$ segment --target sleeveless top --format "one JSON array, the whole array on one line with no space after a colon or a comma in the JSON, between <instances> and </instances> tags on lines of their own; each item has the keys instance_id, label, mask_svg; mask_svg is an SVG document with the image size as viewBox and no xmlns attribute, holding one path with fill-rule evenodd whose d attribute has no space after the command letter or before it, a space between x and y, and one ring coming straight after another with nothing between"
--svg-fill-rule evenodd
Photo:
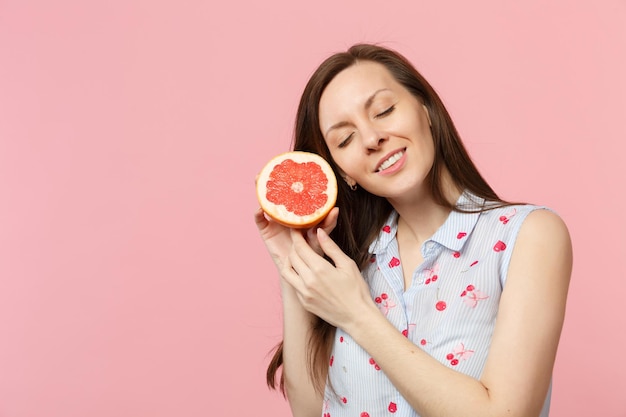
<instances>
[{"instance_id":1,"label":"sleeveless top","mask_svg":"<svg viewBox=\"0 0 626 417\"><path fill-rule=\"evenodd\" d=\"M396 237L398 215L393 211L377 239L370 245L371 261L361 274L369 285L372 298L389 321L412 342L446 366L478 379L485 365L498 311L499 302L517 235L524 220L529 213L542 207L531 205L514 205L480 212L466 213L452 211L442 226L420 247L424 262L414 270L412 284L405 292L403 275ZM341 329L337 329L330 360L328 376L330 383L326 385L322 417L374 417L387 416L420 417L391 383L374 360ZM475 210L487 205L483 200L465 191L456 203L460 209ZM550 398L549 391L540 417L548 417Z\"/></svg>"}]
</instances>

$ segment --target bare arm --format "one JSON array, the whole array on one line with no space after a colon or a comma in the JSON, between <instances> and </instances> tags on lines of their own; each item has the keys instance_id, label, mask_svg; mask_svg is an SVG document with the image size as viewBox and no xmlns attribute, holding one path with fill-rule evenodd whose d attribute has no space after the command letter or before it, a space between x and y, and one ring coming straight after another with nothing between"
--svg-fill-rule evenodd
<instances>
[{"instance_id":1,"label":"bare arm","mask_svg":"<svg viewBox=\"0 0 626 417\"><path fill-rule=\"evenodd\" d=\"M503 417L529 417L539 415L549 384L564 316L566 298L571 271L572 256L569 235L563 222L551 212L540 210L530 214L522 226L513 252L506 285L501 298L497 322L484 371L480 381L443 365L420 349L399 333L376 308L361 278L355 275L353 264L326 235L319 234L323 250L335 261L337 268L322 263L298 238L294 239L300 259L294 261L296 273L287 277L297 290L304 307L348 332L376 361L395 386L417 412L426 417ZM335 298L332 287L339 287L343 293L339 303ZM325 285L331 279L334 285Z\"/></svg>"},{"instance_id":2,"label":"bare arm","mask_svg":"<svg viewBox=\"0 0 626 417\"><path fill-rule=\"evenodd\" d=\"M285 391L294 417L317 417L321 414L323 399L320 394L316 392L310 379L305 355L308 343L308 336L315 316L303 308L293 287L281 277L281 288L283 307L283 373L285 381ZM270 254L280 272L291 269L288 256L292 248L291 234L289 229L267 219L260 209L255 215L255 222ZM333 209L329 216L318 226L329 232L335 227L338 213L338 209ZM322 253L315 233L308 232L307 241L318 253Z\"/></svg>"}]
</instances>

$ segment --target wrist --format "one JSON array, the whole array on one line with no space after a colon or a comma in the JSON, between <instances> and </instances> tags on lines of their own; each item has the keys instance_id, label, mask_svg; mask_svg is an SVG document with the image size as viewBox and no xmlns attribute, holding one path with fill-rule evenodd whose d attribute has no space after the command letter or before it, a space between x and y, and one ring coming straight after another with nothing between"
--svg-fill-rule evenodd
<instances>
[{"instance_id":1,"label":"wrist","mask_svg":"<svg viewBox=\"0 0 626 417\"><path fill-rule=\"evenodd\" d=\"M374 303L368 297L358 310L354 312L350 319L342 328L346 333L350 334L352 338L356 340L361 335L367 333L367 330L377 323L378 320L386 320Z\"/></svg>"}]
</instances>

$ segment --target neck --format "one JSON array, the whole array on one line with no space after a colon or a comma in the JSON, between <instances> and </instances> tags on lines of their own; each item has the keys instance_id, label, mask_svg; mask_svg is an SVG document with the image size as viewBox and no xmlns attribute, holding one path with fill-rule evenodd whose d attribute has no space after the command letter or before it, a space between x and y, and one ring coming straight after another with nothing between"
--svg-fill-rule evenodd
<instances>
[{"instance_id":1,"label":"neck","mask_svg":"<svg viewBox=\"0 0 626 417\"><path fill-rule=\"evenodd\" d=\"M424 186L420 194L400 201L396 200L390 202L399 215L398 224L399 233L405 234L405 236L410 236L417 242L421 243L432 236L446 220L450 213L450 208L441 205L435 201L428 187ZM442 184L445 196L449 203L454 204L458 199L461 193L451 180L447 171L442 174L443 181Z\"/></svg>"}]
</instances>

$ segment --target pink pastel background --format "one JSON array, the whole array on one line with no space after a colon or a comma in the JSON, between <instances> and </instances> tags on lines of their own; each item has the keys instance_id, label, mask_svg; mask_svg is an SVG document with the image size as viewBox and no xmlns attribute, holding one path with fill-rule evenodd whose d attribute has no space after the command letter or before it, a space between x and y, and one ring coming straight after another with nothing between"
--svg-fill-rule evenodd
<instances>
[{"instance_id":1,"label":"pink pastel background","mask_svg":"<svg viewBox=\"0 0 626 417\"><path fill-rule=\"evenodd\" d=\"M503 197L549 205L558 211L570 226L576 254L567 318L555 370L552 416L626 417L626 306L624 199L626 119L626 1L411 1L401 2L320 0L313 2L278 0L241 2L138 0L80 1L0 0L0 417L289 416L286 402L263 385L268 352L281 336L278 278L253 225L255 174L271 156L288 149L297 100L308 76L325 56L360 41L380 42L408 56L441 93L479 167Z\"/></svg>"}]
</instances>

